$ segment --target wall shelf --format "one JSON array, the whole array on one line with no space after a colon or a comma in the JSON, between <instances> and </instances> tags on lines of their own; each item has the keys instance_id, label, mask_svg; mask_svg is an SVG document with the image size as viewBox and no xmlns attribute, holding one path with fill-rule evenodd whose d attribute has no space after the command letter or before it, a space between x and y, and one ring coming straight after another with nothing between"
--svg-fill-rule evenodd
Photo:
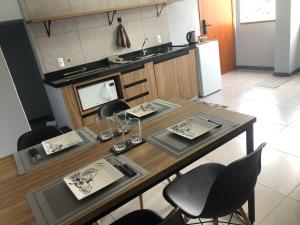
<instances>
[{"instance_id":1,"label":"wall shelf","mask_svg":"<svg viewBox=\"0 0 300 225\"><path fill-rule=\"evenodd\" d=\"M181 0L154 0L153 2L136 4L127 6L118 7L101 9L85 12L69 13L69 14L53 16L41 17L33 17L26 20L27 23L36 23L48 21L59 20L64 19L77 17L90 15L102 13L109 13L118 11L122 10L138 8L143 7L152 6L156 6L157 12L157 16L159 17L162 13L163 10L167 3L171 3L179 1L183 1ZM159 10L159 6L161 7Z\"/></svg>"}]
</instances>

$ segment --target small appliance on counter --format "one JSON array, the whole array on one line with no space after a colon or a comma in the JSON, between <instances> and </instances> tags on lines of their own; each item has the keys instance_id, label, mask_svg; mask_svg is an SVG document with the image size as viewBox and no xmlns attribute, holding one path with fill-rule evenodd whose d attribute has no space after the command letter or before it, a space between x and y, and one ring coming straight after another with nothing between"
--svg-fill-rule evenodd
<instances>
[{"instance_id":1,"label":"small appliance on counter","mask_svg":"<svg viewBox=\"0 0 300 225\"><path fill-rule=\"evenodd\" d=\"M195 31L191 31L187 33L186 36L186 40L188 41L189 45L197 44L198 42L197 36Z\"/></svg>"}]
</instances>

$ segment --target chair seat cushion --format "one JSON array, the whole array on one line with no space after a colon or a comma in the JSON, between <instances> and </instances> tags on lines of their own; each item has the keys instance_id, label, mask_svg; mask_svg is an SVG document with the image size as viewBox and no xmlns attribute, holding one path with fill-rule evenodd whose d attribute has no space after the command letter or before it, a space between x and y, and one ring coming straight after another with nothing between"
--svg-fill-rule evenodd
<instances>
[{"instance_id":1,"label":"chair seat cushion","mask_svg":"<svg viewBox=\"0 0 300 225\"><path fill-rule=\"evenodd\" d=\"M163 192L165 199L171 204L176 207L178 207L188 216L194 218L199 217L203 209L211 187L215 180L218 176L226 167L223 165L215 163L209 163L200 166L177 178L174 181L167 185Z\"/></svg>"},{"instance_id":2,"label":"chair seat cushion","mask_svg":"<svg viewBox=\"0 0 300 225\"><path fill-rule=\"evenodd\" d=\"M158 225L163 219L153 211L151 210L143 209L145 210L139 210L131 212L112 223L111 225Z\"/></svg>"}]
</instances>

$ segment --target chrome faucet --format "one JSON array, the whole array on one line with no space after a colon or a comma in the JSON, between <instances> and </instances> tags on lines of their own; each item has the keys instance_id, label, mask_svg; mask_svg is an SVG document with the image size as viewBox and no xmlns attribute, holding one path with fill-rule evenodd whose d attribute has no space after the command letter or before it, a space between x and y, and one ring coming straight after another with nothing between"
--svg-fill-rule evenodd
<instances>
[{"instance_id":1,"label":"chrome faucet","mask_svg":"<svg viewBox=\"0 0 300 225\"><path fill-rule=\"evenodd\" d=\"M143 43L142 46L142 50L144 57L146 54L147 50L145 49L144 48L147 42L149 45L149 39L147 38L145 38Z\"/></svg>"}]
</instances>

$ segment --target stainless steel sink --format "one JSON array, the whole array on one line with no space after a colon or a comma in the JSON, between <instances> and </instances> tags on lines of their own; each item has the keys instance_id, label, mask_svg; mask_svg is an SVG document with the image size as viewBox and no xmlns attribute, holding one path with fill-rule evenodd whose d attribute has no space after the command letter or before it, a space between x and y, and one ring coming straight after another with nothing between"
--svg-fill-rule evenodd
<instances>
[{"instance_id":1,"label":"stainless steel sink","mask_svg":"<svg viewBox=\"0 0 300 225\"><path fill-rule=\"evenodd\" d=\"M145 56L139 56L135 58L139 59L145 59L158 55L158 53L152 53L154 54L143 55Z\"/></svg>"}]
</instances>

